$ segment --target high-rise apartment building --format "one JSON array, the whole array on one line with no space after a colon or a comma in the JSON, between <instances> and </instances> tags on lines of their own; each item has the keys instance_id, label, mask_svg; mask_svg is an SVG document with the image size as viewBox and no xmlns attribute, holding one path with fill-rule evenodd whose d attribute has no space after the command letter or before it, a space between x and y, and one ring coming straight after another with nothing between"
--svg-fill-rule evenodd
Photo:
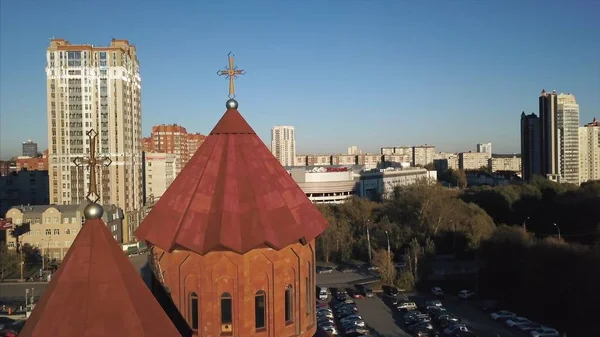
<instances>
[{"instance_id":1,"label":"high-rise apartment building","mask_svg":"<svg viewBox=\"0 0 600 337\"><path fill-rule=\"evenodd\" d=\"M428 164L433 162L436 153L435 146L427 145L421 145L419 146L414 146L412 151L413 157L413 161L412 166L424 166Z\"/></svg>"},{"instance_id":2,"label":"high-rise apartment building","mask_svg":"<svg viewBox=\"0 0 600 337\"><path fill-rule=\"evenodd\" d=\"M579 127L579 146L580 168L580 180L582 183L590 180L600 180L600 122L595 117L592 122L582 127Z\"/></svg>"},{"instance_id":3,"label":"high-rise apartment building","mask_svg":"<svg viewBox=\"0 0 600 337\"><path fill-rule=\"evenodd\" d=\"M27 142L23 142L22 145L22 156L27 157L36 157L38 154L38 144L29 139Z\"/></svg>"},{"instance_id":4,"label":"high-rise apartment building","mask_svg":"<svg viewBox=\"0 0 600 337\"><path fill-rule=\"evenodd\" d=\"M296 151L295 130L293 126L276 126L272 128L271 143L271 150L272 154L276 157L283 166L293 166L295 163Z\"/></svg>"},{"instance_id":5,"label":"high-rise apartment building","mask_svg":"<svg viewBox=\"0 0 600 337\"><path fill-rule=\"evenodd\" d=\"M190 152L189 154L187 131L185 127L175 124L164 124L160 125L156 125L152 127L151 140L152 147L150 152L175 154L178 158L176 166L176 173L178 174L186 164L190 157Z\"/></svg>"},{"instance_id":6,"label":"high-rise apartment building","mask_svg":"<svg viewBox=\"0 0 600 337\"><path fill-rule=\"evenodd\" d=\"M357 155L361 154L361 150L357 147L359 146L350 146L349 148L348 146L347 154L350 155Z\"/></svg>"},{"instance_id":7,"label":"high-rise apartment building","mask_svg":"<svg viewBox=\"0 0 600 337\"><path fill-rule=\"evenodd\" d=\"M579 164L579 107L573 94L561 94L557 95L557 126L559 146L558 148L559 170L560 181L580 185Z\"/></svg>"},{"instance_id":8,"label":"high-rise apartment building","mask_svg":"<svg viewBox=\"0 0 600 337\"><path fill-rule=\"evenodd\" d=\"M125 211L124 241L133 240L133 231L141 220L143 202L141 124L141 81L136 48L126 40L113 39L109 46L74 45L63 39L52 39L46 53L47 99L50 190L50 203L55 204L78 204L84 201L89 189L89 171L83 166L74 165L75 158L84 158L89 155L90 145L86 133L92 129L97 132L95 148L98 157L109 157L112 163L97 170L98 175L99 204L115 204Z\"/></svg>"},{"instance_id":9,"label":"high-rise apartment building","mask_svg":"<svg viewBox=\"0 0 600 337\"><path fill-rule=\"evenodd\" d=\"M529 116L522 112L521 117L521 150L522 172L522 178L525 180L530 180L535 175L543 175L542 158L541 127L540 119L536 114L532 113Z\"/></svg>"},{"instance_id":10,"label":"high-rise apartment building","mask_svg":"<svg viewBox=\"0 0 600 337\"><path fill-rule=\"evenodd\" d=\"M197 133L188 133L185 127L175 124L163 124L153 126L151 136L142 138L142 144L144 152L149 153L162 153L175 154L177 158L176 167L176 175L180 172L194 154L207 136Z\"/></svg>"},{"instance_id":11,"label":"high-rise apartment building","mask_svg":"<svg viewBox=\"0 0 600 337\"><path fill-rule=\"evenodd\" d=\"M542 174L552 180L559 181L559 143L557 119L557 112L558 104L556 90L549 94L544 90L542 90L539 100L539 114L541 145Z\"/></svg>"},{"instance_id":12,"label":"high-rise apartment building","mask_svg":"<svg viewBox=\"0 0 600 337\"><path fill-rule=\"evenodd\" d=\"M488 155L488 159L492 157L492 143L479 143L478 145L477 143L476 149L477 153L485 153Z\"/></svg>"},{"instance_id":13,"label":"high-rise apartment building","mask_svg":"<svg viewBox=\"0 0 600 337\"><path fill-rule=\"evenodd\" d=\"M527 180L534 174L539 174L554 181L578 184L580 183L579 168L579 108L573 95L569 94L557 94L555 90L551 93L542 90L539 100L539 116L521 114L521 134L523 178ZM537 160L539 150L539 171Z\"/></svg>"}]
</instances>

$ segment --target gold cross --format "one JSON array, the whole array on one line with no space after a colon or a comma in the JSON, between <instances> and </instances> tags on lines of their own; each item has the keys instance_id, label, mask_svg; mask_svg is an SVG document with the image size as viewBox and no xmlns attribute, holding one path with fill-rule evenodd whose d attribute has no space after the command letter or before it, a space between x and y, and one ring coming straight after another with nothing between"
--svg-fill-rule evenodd
<instances>
[{"instance_id":1,"label":"gold cross","mask_svg":"<svg viewBox=\"0 0 600 337\"><path fill-rule=\"evenodd\" d=\"M99 195L97 191L96 178L96 166L101 166L108 167L113 161L108 157L101 157L103 158L96 157L96 141L98 134L95 130L91 129L86 133L89 139L90 144L89 155L88 157L77 157L73 159L73 163L78 167L86 166L90 173L90 177L89 190L86 199L92 203L96 203L100 199Z\"/></svg>"},{"instance_id":2,"label":"gold cross","mask_svg":"<svg viewBox=\"0 0 600 337\"><path fill-rule=\"evenodd\" d=\"M228 55L229 64L225 68L224 70L220 70L216 73L220 76L225 76L229 81L229 98L235 98L235 90L234 81L237 77L237 75L244 75L245 71L242 69L238 69L234 64L234 55L230 52Z\"/></svg>"}]
</instances>

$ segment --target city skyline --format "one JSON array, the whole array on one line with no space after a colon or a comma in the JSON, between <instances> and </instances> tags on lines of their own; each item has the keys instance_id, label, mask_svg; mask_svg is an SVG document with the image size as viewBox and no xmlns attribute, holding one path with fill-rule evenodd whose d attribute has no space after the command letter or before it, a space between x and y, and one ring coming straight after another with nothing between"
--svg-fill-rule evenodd
<instances>
[{"instance_id":1,"label":"city skyline","mask_svg":"<svg viewBox=\"0 0 600 337\"><path fill-rule=\"evenodd\" d=\"M33 9L18 3L2 3L0 21L0 87L0 114L0 156L4 159L18 154L22 142L33 135L41 150L47 148L45 115L46 111L44 53L52 36L64 38L72 43L106 46L112 37L127 39L138 48L144 94L142 98L142 135L148 135L153 124L178 123L206 135L225 109L214 97L224 97L222 79L217 78L215 64L224 64L224 53L232 51L238 55L237 63L249 73L236 83L241 110L265 143L269 143L270 129L277 124L294 125L297 131L298 153L344 153L349 144L356 144L365 152L375 153L383 146L434 144L439 150L456 152L472 150L477 142L492 142L497 153L519 153L519 113L538 112L535 97L541 89L574 93L580 106L581 125L600 115L600 84L597 78L600 66L594 58L600 48L592 42L600 24L593 21L594 4L546 5L543 19L554 22L551 35L537 17L538 5L507 4L453 5L406 5L393 3L365 5L348 4L341 8L330 3L305 5L270 3L239 4L226 25L220 16L231 4L175 4L166 9L154 4L140 12L135 26L121 14L136 11L131 4L115 4L115 23L108 32L103 29L103 19L82 15L91 9L87 4L54 5L42 4ZM538 36L550 36L561 43L560 48L547 49L547 39ZM53 20L59 9L70 20ZM71 28L85 22L90 29L78 31ZM507 18L523 24L506 27ZM164 20L169 29L154 23L159 19ZM381 72L381 64L388 64L391 68ZM507 99L497 100L499 92Z\"/></svg>"}]
</instances>

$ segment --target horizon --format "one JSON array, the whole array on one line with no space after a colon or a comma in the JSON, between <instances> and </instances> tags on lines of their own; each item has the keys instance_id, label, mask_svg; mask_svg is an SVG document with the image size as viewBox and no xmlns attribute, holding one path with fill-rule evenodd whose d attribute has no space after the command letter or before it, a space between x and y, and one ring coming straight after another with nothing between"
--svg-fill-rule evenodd
<instances>
[{"instance_id":1,"label":"horizon","mask_svg":"<svg viewBox=\"0 0 600 337\"><path fill-rule=\"evenodd\" d=\"M491 142L495 153L520 153L520 112L538 114L537 99L542 89L574 94L580 107L580 126L600 116L599 43L594 43L600 24L593 15L600 10L600 3L571 4L564 6L558 2L545 3L543 13L535 2L507 2L500 4L404 4L388 1L372 4L311 2L302 4L259 1L248 3L228 1L219 4L177 3L166 6L152 1L144 2L144 6L107 0L106 7L116 9L109 27L103 16L94 17L88 14L96 10L94 4L63 1L37 4L33 10L21 2L0 3L0 117L0 156L3 160L20 154L21 144L30 138L38 144L40 153L47 148L47 130L45 52L51 37L63 38L74 44L108 45L113 37L126 39L137 47L142 79L142 111L143 137L149 137L152 125L177 123L191 132L208 133L224 113L228 82L215 74L227 63L227 52L236 54L236 66L248 72L236 81L240 111L268 147L270 140L270 129L278 124L295 126L298 153L345 153L349 146L356 145L364 152L379 153L380 147L431 144L439 151L453 152L474 151L477 143ZM548 33L546 22L552 22L552 34ZM230 11L233 2L239 9Z\"/></svg>"}]
</instances>

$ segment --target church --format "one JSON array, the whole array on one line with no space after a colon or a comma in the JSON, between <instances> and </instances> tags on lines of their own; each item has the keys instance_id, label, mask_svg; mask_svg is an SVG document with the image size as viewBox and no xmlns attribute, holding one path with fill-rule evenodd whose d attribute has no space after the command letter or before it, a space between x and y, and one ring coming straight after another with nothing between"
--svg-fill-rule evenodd
<instances>
[{"instance_id":1,"label":"church","mask_svg":"<svg viewBox=\"0 0 600 337\"><path fill-rule=\"evenodd\" d=\"M313 336L317 329L315 309L315 238L325 230L328 222L306 196L238 111L238 103L235 99L234 80L242 71L236 68L230 54L229 67L218 73L229 78L229 99L226 103L226 112L197 151L134 233L136 237L150 246L149 265L153 275L150 290L125 256L101 219L103 208L92 200L85 210L86 221L60 267L37 304L19 336L32 337L43 336L84 337L116 336L131 337L154 336L159 337L275 336ZM90 165L90 174L95 175L95 168Z\"/></svg>"}]
</instances>

